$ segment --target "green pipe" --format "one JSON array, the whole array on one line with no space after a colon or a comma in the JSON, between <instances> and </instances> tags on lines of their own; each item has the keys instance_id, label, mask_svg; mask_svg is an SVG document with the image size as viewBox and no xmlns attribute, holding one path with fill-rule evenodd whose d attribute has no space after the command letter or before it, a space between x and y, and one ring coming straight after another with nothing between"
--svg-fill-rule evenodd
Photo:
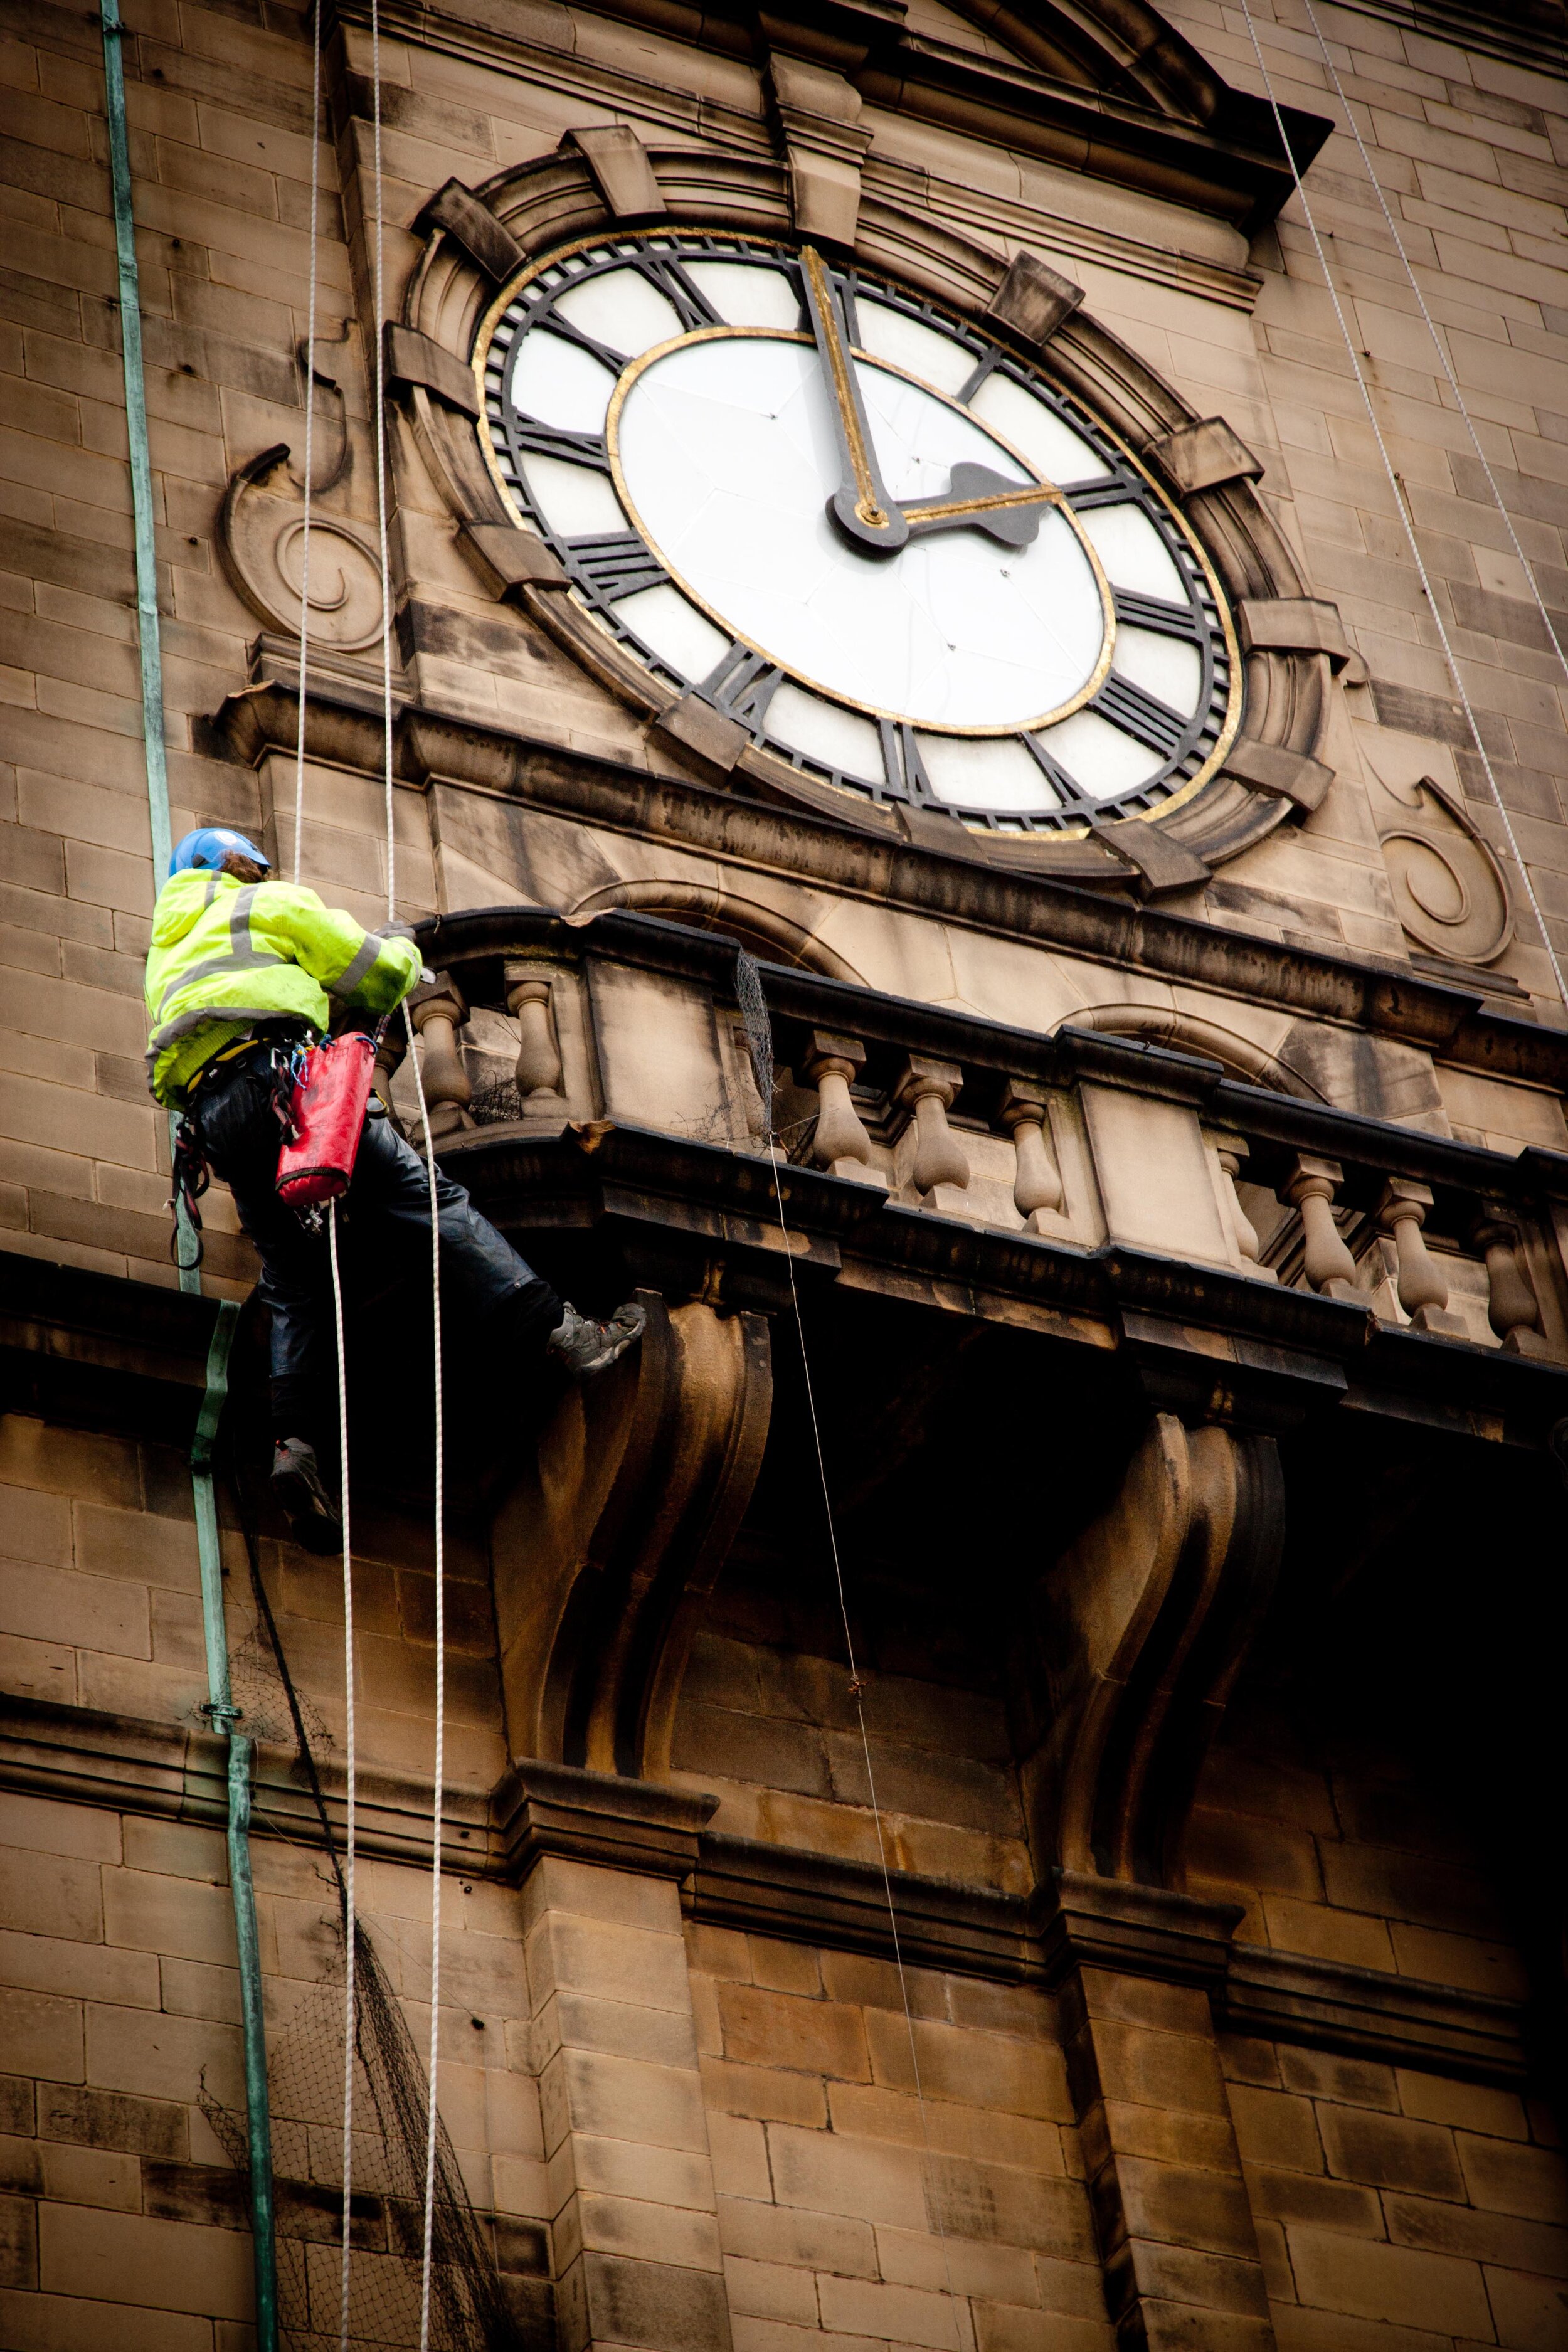
<instances>
[{"instance_id":1,"label":"green pipe","mask_svg":"<svg viewBox=\"0 0 1568 2352\"><path fill-rule=\"evenodd\" d=\"M138 264L136 258L121 46L123 33L116 0L100 0L100 6L123 371L132 497L137 618L145 761L153 871L155 881L167 874L172 846L151 461L148 437ZM190 1223L182 1204L176 1211L179 1287L199 1294L200 1279ZM176 1120L170 1115L171 1150Z\"/></svg>"},{"instance_id":2,"label":"green pipe","mask_svg":"<svg viewBox=\"0 0 1568 2352\"><path fill-rule=\"evenodd\" d=\"M205 1714L229 1738L227 1847L241 1988L258 2352L279 2352L274 2196L263 2000L255 1899L248 1841L253 1742L235 1727L240 1713L232 1704L217 1516L211 1465L214 1442L227 1391L228 1361L238 1310L233 1301L219 1302L208 1354L205 1388L190 1455L198 1547L208 1685Z\"/></svg>"}]
</instances>

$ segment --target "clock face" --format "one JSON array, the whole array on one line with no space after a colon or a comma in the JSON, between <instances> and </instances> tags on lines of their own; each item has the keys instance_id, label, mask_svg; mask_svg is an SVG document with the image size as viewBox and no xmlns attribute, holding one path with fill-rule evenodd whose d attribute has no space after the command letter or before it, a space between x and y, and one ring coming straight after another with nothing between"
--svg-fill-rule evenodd
<instances>
[{"instance_id":1,"label":"clock face","mask_svg":"<svg viewBox=\"0 0 1568 2352\"><path fill-rule=\"evenodd\" d=\"M831 267L815 252L734 236L659 233L596 241L533 268L500 295L476 351L491 465L514 517L544 537L593 618L661 680L700 695L803 775L871 798L942 806L979 830L1082 834L1089 820L1149 814L1191 794L1224 757L1239 719L1240 675L1227 614L1203 550L1128 451L1067 394L979 330L889 282Z\"/></svg>"}]
</instances>

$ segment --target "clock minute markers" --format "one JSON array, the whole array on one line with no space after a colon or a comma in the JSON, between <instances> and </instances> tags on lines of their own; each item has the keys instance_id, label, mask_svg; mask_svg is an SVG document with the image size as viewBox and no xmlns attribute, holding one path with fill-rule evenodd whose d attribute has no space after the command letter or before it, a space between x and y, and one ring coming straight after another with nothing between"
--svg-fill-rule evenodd
<instances>
[{"instance_id":1,"label":"clock minute markers","mask_svg":"<svg viewBox=\"0 0 1568 2352\"><path fill-rule=\"evenodd\" d=\"M909 536L903 514L883 487L875 458L874 446L833 289L820 255L810 246L801 250L802 275L809 320L830 397L843 467L843 478L828 502L828 510L842 530L856 543L879 553L896 553Z\"/></svg>"}]
</instances>

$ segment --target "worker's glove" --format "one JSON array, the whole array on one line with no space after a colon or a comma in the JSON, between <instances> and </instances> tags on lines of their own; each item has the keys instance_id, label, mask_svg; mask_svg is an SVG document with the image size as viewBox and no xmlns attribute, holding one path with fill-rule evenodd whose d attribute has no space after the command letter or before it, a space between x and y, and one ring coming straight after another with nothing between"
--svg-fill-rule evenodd
<instances>
[{"instance_id":1,"label":"worker's glove","mask_svg":"<svg viewBox=\"0 0 1568 2352\"><path fill-rule=\"evenodd\" d=\"M416 938L416 933L413 926L401 920L392 920L376 928L369 936L384 940L404 939L413 941Z\"/></svg>"}]
</instances>

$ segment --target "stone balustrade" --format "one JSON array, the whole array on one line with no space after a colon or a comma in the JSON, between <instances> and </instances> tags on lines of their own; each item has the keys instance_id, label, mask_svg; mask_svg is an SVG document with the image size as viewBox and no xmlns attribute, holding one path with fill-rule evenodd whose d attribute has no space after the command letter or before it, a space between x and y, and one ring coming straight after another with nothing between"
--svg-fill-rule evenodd
<instances>
[{"instance_id":1,"label":"stone balustrade","mask_svg":"<svg viewBox=\"0 0 1568 2352\"><path fill-rule=\"evenodd\" d=\"M443 971L411 999L434 1134L445 1149L486 1133L509 1116L541 1135L609 1124L748 1155L773 1147L796 1175L859 1188L868 1214L879 1198L923 1214L1085 1253L1108 1249L1181 1261L1243 1282L1310 1291L1426 1338L1568 1362L1568 1156L1533 1149L1514 1157L1352 1114L1230 1076L1217 1062L1090 1030L1025 1031L775 964L762 966L779 1081L772 1106L759 1103L734 992L734 948L720 937L648 918L613 914L579 928L541 909L500 909L442 919Z\"/></svg>"}]
</instances>

